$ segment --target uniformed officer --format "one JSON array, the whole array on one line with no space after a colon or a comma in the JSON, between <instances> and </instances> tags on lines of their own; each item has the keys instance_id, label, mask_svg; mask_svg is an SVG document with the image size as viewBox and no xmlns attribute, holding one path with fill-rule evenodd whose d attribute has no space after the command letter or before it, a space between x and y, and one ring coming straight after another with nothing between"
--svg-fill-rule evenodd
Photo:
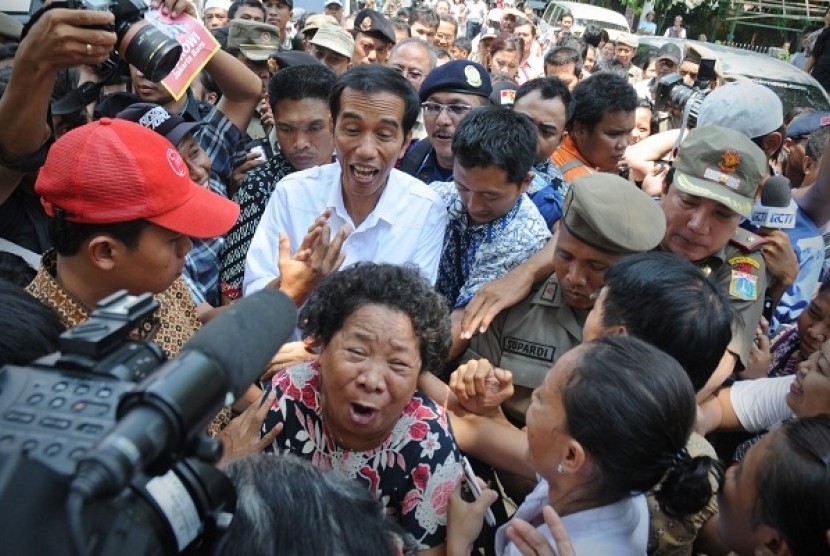
<instances>
[{"instance_id":1,"label":"uniformed officer","mask_svg":"<svg viewBox=\"0 0 830 556\"><path fill-rule=\"evenodd\" d=\"M498 316L485 334L473 337L464 359L487 359L495 366L512 370L516 393L503 406L509 416L522 425L532 389L540 385L545 375L552 365L564 352L580 343L585 319L604 283L605 272L622 256L649 251L657 247L664 235L665 219L658 205L645 193L626 180L612 174L598 173L577 178L565 199L562 223L557 235L553 260L554 273L547 278L538 289L514 307Z\"/></svg>"},{"instance_id":2,"label":"uniformed officer","mask_svg":"<svg viewBox=\"0 0 830 556\"><path fill-rule=\"evenodd\" d=\"M422 103L422 115L428 138L419 141L411 146L401 161L401 170L427 183L453 181L453 164L452 141L458 125L474 108L490 105L489 96L492 92L492 84L488 73L480 64L466 60L455 60L442 65L432 70L423 81L419 92Z\"/></svg>"},{"instance_id":3,"label":"uniformed officer","mask_svg":"<svg viewBox=\"0 0 830 556\"><path fill-rule=\"evenodd\" d=\"M666 234L660 248L679 255L695 263L727 292L736 315L733 321L733 338L721 363L707 386L699 395L704 397L718 386L735 370L740 371L746 366L757 326L761 316L767 283L766 266L760 250L764 238L738 227L741 218L750 216L757 191L766 174L766 157L763 151L742 133L717 126L706 126L693 129L683 142L666 181L666 191L661 203L666 219Z\"/></svg>"}]
</instances>

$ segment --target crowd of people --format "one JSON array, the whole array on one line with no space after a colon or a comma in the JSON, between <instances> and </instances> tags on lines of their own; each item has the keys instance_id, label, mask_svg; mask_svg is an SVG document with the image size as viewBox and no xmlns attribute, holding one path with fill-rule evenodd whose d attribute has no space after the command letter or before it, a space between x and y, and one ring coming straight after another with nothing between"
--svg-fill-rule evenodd
<instances>
[{"instance_id":1,"label":"crowd of people","mask_svg":"<svg viewBox=\"0 0 830 556\"><path fill-rule=\"evenodd\" d=\"M0 341L0 364L24 365L57 349L58 334L87 320L98 303L119 290L153 294L160 307L132 333L174 357L196 331L243 297L266 288L280 289L301 309L296 333L239 400L217 413L206 431L225 446L221 466L237 487L235 518L213 550L215 554L753 554L830 555L830 154L830 114L807 106L786 110L775 92L759 83L700 77L702 53L669 43L638 66L638 36L589 26L577 37L571 13L543 34L531 9L478 1L372 2L352 14L340 0L327 0L322 13L298 13L291 0L157 0L153 7L173 17L184 13L204 23L220 46L179 99L141 68L118 61L112 13L47 5L23 29L0 13L0 301L9 329ZM675 86L702 88L693 111L656 101L657 81L676 74ZM653 12L640 24L640 34L656 34ZM681 17L666 36L686 36ZM467 457L479 477L464 476Z\"/></svg>"}]
</instances>

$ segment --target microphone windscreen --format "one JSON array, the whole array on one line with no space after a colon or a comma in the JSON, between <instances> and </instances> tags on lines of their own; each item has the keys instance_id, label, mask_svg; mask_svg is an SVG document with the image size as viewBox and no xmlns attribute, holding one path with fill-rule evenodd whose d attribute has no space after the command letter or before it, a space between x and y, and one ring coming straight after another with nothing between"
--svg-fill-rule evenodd
<instances>
[{"instance_id":1,"label":"microphone windscreen","mask_svg":"<svg viewBox=\"0 0 830 556\"><path fill-rule=\"evenodd\" d=\"M792 198L792 194L790 180L783 176L778 175L768 178L764 184L761 195L760 204L765 207L788 207Z\"/></svg>"},{"instance_id":2,"label":"microphone windscreen","mask_svg":"<svg viewBox=\"0 0 830 556\"><path fill-rule=\"evenodd\" d=\"M228 380L230 390L237 399L258 379L273 356L293 333L297 324L297 309L293 302L284 294L272 288L265 288L238 301L205 325L183 346L182 351L195 350L207 356L222 368Z\"/></svg>"}]
</instances>

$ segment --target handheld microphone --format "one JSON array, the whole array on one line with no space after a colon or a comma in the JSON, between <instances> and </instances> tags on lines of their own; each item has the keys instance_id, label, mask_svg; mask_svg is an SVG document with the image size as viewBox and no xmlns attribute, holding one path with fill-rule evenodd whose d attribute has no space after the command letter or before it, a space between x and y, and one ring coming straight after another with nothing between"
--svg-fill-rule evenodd
<instances>
[{"instance_id":1,"label":"handheld microphone","mask_svg":"<svg viewBox=\"0 0 830 556\"><path fill-rule=\"evenodd\" d=\"M138 472L163 473L180 458L196 435L201 435L223 404L228 406L254 383L273 356L295 330L298 312L292 301L282 293L269 287L239 301L198 331L183 347L180 355L160 367L120 401L117 413L118 420L115 426L79 464L71 488L83 495L86 499L115 494L125 487Z\"/></svg>"},{"instance_id":2,"label":"handheld microphone","mask_svg":"<svg viewBox=\"0 0 830 556\"><path fill-rule=\"evenodd\" d=\"M783 176L772 176L765 181L760 200L754 205L751 217L752 224L761 228L788 229L795 227L797 208L796 203L792 199L792 193L789 179Z\"/></svg>"}]
</instances>

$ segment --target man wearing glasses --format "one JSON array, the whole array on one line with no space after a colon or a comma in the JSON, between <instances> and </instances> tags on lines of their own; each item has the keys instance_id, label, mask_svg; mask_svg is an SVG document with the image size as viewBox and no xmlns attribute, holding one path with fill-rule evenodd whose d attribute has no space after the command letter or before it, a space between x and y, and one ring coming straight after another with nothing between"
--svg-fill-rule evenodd
<instances>
[{"instance_id":1,"label":"man wearing glasses","mask_svg":"<svg viewBox=\"0 0 830 556\"><path fill-rule=\"evenodd\" d=\"M453 181L453 157L452 144L455 131L463 119L475 108L489 105L489 95L493 92L489 74L480 64L466 60L455 60L438 67L428 74L421 85L420 94L423 118L428 138L416 143L408 150L401 163L401 170L427 183L435 181Z\"/></svg>"}]
</instances>

